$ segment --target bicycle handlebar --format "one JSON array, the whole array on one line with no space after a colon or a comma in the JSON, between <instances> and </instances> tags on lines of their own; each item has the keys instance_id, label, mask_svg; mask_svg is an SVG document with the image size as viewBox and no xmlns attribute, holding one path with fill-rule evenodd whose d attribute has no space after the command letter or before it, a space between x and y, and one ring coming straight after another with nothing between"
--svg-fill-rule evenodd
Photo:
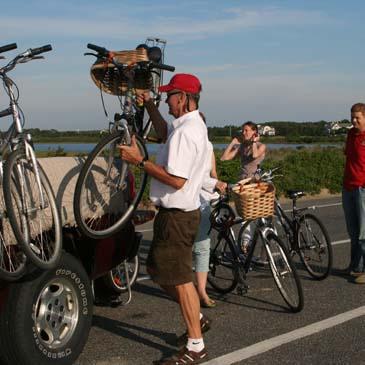
<instances>
[{"instance_id":1,"label":"bicycle handlebar","mask_svg":"<svg viewBox=\"0 0 365 365\"><path fill-rule=\"evenodd\" d=\"M0 53L6 52L17 48L17 44L16 43L12 43L10 44L5 45L1 47L0 48Z\"/></svg>"},{"instance_id":2,"label":"bicycle handlebar","mask_svg":"<svg viewBox=\"0 0 365 365\"><path fill-rule=\"evenodd\" d=\"M9 108L6 109L2 111L0 111L0 118L5 117L12 114L12 110Z\"/></svg>"},{"instance_id":3,"label":"bicycle handlebar","mask_svg":"<svg viewBox=\"0 0 365 365\"><path fill-rule=\"evenodd\" d=\"M110 53L110 51L103 47L98 46L90 43L88 43L87 45L87 49L88 48L95 51L103 56L107 57Z\"/></svg>"},{"instance_id":4,"label":"bicycle handlebar","mask_svg":"<svg viewBox=\"0 0 365 365\"><path fill-rule=\"evenodd\" d=\"M38 55L42 53L48 52L52 50L52 46L49 44L41 47L30 49L29 52L30 52L29 57L32 57Z\"/></svg>"},{"instance_id":5,"label":"bicycle handlebar","mask_svg":"<svg viewBox=\"0 0 365 365\"><path fill-rule=\"evenodd\" d=\"M1 68L0 69L0 74L4 74L14 69L18 63L25 63L34 59L41 58L36 56L42 53L47 52L52 50L52 46L49 44L44 46L36 48L30 48L24 52L20 54L13 59L5 66Z\"/></svg>"},{"instance_id":6,"label":"bicycle handlebar","mask_svg":"<svg viewBox=\"0 0 365 365\"><path fill-rule=\"evenodd\" d=\"M159 69L168 71L173 72L175 71L175 67L173 66L168 65L164 64L156 63L151 61L150 64L150 68L157 68Z\"/></svg>"},{"instance_id":7,"label":"bicycle handlebar","mask_svg":"<svg viewBox=\"0 0 365 365\"><path fill-rule=\"evenodd\" d=\"M175 71L175 67L166 64L158 63L151 61L146 62L147 65L148 63L148 68L151 69L159 69L168 71L173 72ZM105 48L89 43L88 42L87 47L88 48L95 51L100 55L104 57L109 57L112 53L112 52ZM140 62L143 63L145 62Z\"/></svg>"}]
</instances>

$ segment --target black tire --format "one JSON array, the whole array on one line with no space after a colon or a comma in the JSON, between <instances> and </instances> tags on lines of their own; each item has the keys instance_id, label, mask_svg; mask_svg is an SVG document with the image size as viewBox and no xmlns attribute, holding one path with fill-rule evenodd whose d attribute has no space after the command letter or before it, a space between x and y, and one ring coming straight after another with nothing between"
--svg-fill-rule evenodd
<instances>
[{"instance_id":1,"label":"black tire","mask_svg":"<svg viewBox=\"0 0 365 365\"><path fill-rule=\"evenodd\" d=\"M145 188L147 180L147 175L144 170L134 166L129 166L128 168L132 173L127 176L134 176L134 196L131 200L129 196L129 182L119 183L122 165L126 163L120 159L119 150L116 146L123 143L123 132L116 132L107 136L101 140L89 155L79 175L75 190L74 201L74 212L76 223L83 234L94 239L100 239L109 237L121 229L130 218L137 207ZM140 137L136 136L137 144L143 156L147 158L147 151ZM112 178L106 179L108 162L106 156L111 160L112 172ZM118 204L118 210L122 208L122 212L116 210L116 204ZM104 166L99 165L104 162Z\"/></svg>"},{"instance_id":2,"label":"black tire","mask_svg":"<svg viewBox=\"0 0 365 365\"><path fill-rule=\"evenodd\" d=\"M9 220L19 244L28 259L38 267L45 270L55 268L60 258L62 250L62 228L60 216L56 203L53 191L49 181L39 164L37 164L42 192L44 199L45 207L41 208L40 195L40 191L36 180L36 176L33 164L31 160L27 160L23 150L15 150L9 156L5 163L4 172L4 198ZM19 199L22 209L18 210L15 203ZM18 173L20 169L23 173Z\"/></svg>"},{"instance_id":3,"label":"black tire","mask_svg":"<svg viewBox=\"0 0 365 365\"><path fill-rule=\"evenodd\" d=\"M0 186L0 279L7 281L14 281L20 279L26 271L26 257L20 247L12 229L6 210L2 186ZM15 206L13 207L19 211L21 205L19 200L14 200ZM13 194L14 198L16 198L18 194Z\"/></svg>"},{"instance_id":4,"label":"black tire","mask_svg":"<svg viewBox=\"0 0 365 365\"><path fill-rule=\"evenodd\" d=\"M38 276L27 281L10 284L8 296L0 314L0 356L6 364L39 365L66 365L73 364L82 351L87 340L92 321L93 299L89 279L81 263L75 258L69 254L65 253L61 257L58 267L48 271L44 271Z\"/></svg>"},{"instance_id":5,"label":"black tire","mask_svg":"<svg viewBox=\"0 0 365 365\"><path fill-rule=\"evenodd\" d=\"M127 283L125 265L123 261L122 263L108 272L103 278L106 286L112 293L119 294L126 292L128 290ZM129 276L129 280L130 286L133 286L137 278L139 270L139 259L138 254L126 262L126 264Z\"/></svg>"},{"instance_id":6,"label":"black tire","mask_svg":"<svg viewBox=\"0 0 365 365\"><path fill-rule=\"evenodd\" d=\"M315 216L311 214L304 214L300 220L300 226L298 230L297 242L298 242L299 255L305 268L312 277L318 280L324 280L330 273L332 268L333 254L331 243L328 233L322 222Z\"/></svg>"},{"instance_id":7,"label":"black tire","mask_svg":"<svg viewBox=\"0 0 365 365\"><path fill-rule=\"evenodd\" d=\"M292 312L298 312L303 309L304 301L303 292L300 280L295 267L290 256L287 251L285 246L279 238L273 233L269 233L265 240L268 247L265 245L270 268L275 282L278 289L285 302L286 302Z\"/></svg>"},{"instance_id":8,"label":"black tire","mask_svg":"<svg viewBox=\"0 0 365 365\"><path fill-rule=\"evenodd\" d=\"M234 290L238 283L238 267L230 248L229 244L226 239L222 237L213 229L210 236L211 241L211 245L209 265L208 282L218 293L226 294Z\"/></svg>"}]
</instances>

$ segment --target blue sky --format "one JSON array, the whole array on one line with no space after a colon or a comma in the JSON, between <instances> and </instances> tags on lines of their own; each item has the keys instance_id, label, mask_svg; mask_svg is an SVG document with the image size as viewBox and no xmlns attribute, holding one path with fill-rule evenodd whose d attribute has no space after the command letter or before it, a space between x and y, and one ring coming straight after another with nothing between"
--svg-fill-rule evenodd
<instances>
[{"instance_id":1,"label":"blue sky","mask_svg":"<svg viewBox=\"0 0 365 365\"><path fill-rule=\"evenodd\" d=\"M207 116L208 125L240 124L248 120L259 122L278 120L313 121L349 118L349 107L355 102L364 101L364 88L365 32L364 27L365 1L318 0L294 1L236 1L232 0L170 1L81 0L75 5L75 0L14 0L3 6L0 15L0 45L17 41L18 51L51 43L55 51L45 54L46 59L19 65L12 75L22 92L20 101L26 116L26 127L53 128L61 130L90 129L103 129L106 125L98 91L88 75L92 59L83 55L89 42L114 50L133 49L149 36L167 39L165 62L176 66L176 72L194 73L201 79L203 86L201 109ZM111 114L118 109L115 98L109 97L107 103ZM7 102L5 95L0 93L0 109L5 108ZM16 55L15 50L6 56ZM165 81L171 76L166 72Z\"/></svg>"}]
</instances>

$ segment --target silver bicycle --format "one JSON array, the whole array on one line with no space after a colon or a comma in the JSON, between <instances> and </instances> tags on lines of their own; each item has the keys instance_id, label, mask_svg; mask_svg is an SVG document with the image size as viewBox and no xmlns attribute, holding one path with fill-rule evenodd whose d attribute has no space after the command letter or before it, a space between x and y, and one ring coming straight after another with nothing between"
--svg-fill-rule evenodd
<instances>
[{"instance_id":1,"label":"silver bicycle","mask_svg":"<svg viewBox=\"0 0 365 365\"><path fill-rule=\"evenodd\" d=\"M151 120L145 120L145 109L143 105L137 105L136 98L136 89L150 89L154 96L155 104L158 105L160 98L158 87L162 81L163 70L174 71L174 67L163 63L163 52L166 41L158 39L151 39L153 45L143 44L138 46L135 52L142 59L128 64L115 52L106 49L89 43L88 48L97 53L85 53L98 58L92 67L91 74L94 81L101 90L117 96L120 102L121 112L114 115L114 121L109 123L109 133L99 142L88 156L79 175L74 194L74 213L77 224L82 233L91 238L96 239L105 238L112 235L122 228L131 217L137 207L145 188L147 181L147 175L144 170L130 165L120 159L118 144L131 144L131 137L134 133L141 155L147 160L148 155L145 145L146 140L151 128ZM128 185L133 187L133 196L130 200L126 193ZM103 101L105 115L107 114Z\"/></svg>"},{"instance_id":2,"label":"silver bicycle","mask_svg":"<svg viewBox=\"0 0 365 365\"><path fill-rule=\"evenodd\" d=\"M18 64L25 63L37 59L44 58L38 55L52 50L51 44L37 48L29 49L13 58L8 64L0 69L0 75L5 91L9 98L9 107L0 112L0 117L11 116L12 122L7 132L3 133L0 142L0 153L4 162L4 169L1 181L4 201L1 214L2 221L0 229L3 237L11 231L4 227L9 224L18 243L25 255L33 264L42 269L50 269L56 266L61 255L62 241L62 225L52 188L48 179L38 162L34 150L31 135L24 133L23 128L25 121L24 115L19 105L19 90L16 84L8 75ZM13 242L4 240L5 252L11 246L17 247ZM16 264L19 270L23 267L24 261L22 265ZM10 263L4 266L10 270ZM20 253L15 255L19 259Z\"/></svg>"}]
</instances>

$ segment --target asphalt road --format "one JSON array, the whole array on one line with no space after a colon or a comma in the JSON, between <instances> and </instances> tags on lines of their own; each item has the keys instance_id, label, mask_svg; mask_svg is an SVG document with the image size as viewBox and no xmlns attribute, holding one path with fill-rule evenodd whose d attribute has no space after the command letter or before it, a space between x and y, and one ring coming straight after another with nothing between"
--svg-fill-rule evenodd
<instances>
[{"instance_id":1,"label":"asphalt road","mask_svg":"<svg viewBox=\"0 0 365 365\"><path fill-rule=\"evenodd\" d=\"M217 300L217 307L203 310L213 321L212 328L204 337L209 354L209 360L206 364L216 365L237 364L307 364L365 364L365 312L363 286L352 283L338 271L345 268L349 261L349 247L340 198L331 198L317 201L303 201L300 206L317 205L315 212L323 221L329 231L334 251L334 268L330 277L323 281L313 281L305 271L300 271L305 298L305 304L302 312L295 314L290 313L277 290L268 270L255 271L249 274L248 279L250 290L245 296L239 296L234 292L224 296L218 296L211 290L211 296ZM95 307L93 325L87 344L76 365L107 365L122 364L135 365L150 364L162 356L177 350L173 340L185 330L177 305L164 295L160 289L149 280L141 280L134 286L132 302L127 306L115 308L105 307ZM141 247L141 260L143 265L151 237L150 224L137 227L144 233L144 240ZM142 264L141 275L146 271Z\"/></svg>"}]
</instances>

